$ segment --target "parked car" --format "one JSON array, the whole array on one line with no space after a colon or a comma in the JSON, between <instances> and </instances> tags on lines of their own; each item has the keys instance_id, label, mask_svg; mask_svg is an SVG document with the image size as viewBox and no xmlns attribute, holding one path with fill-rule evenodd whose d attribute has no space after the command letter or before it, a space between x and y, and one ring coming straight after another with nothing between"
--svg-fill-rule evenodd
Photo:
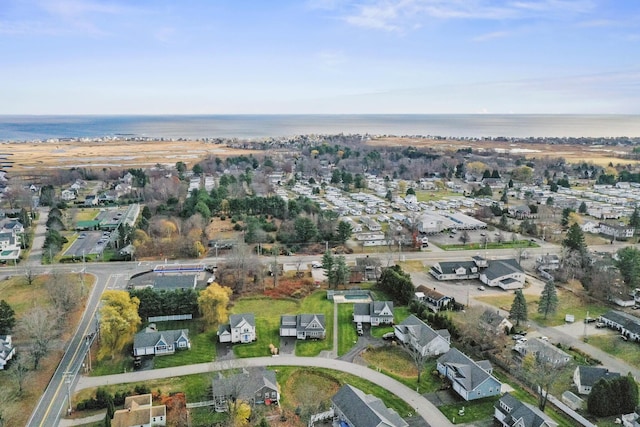
<instances>
[{"instance_id":1,"label":"parked car","mask_svg":"<svg viewBox=\"0 0 640 427\"><path fill-rule=\"evenodd\" d=\"M393 332L390 332L383 334L382 339L385 340L391 340L395 339L395 334Z\"/></svg>"},{"instance_id":2,"label":"parked car","mask_svg":"<svg viewBox=\"0 0 640 427\"><path fill-rule=\"evenodd\" d=\"M606 324L602 322L596 322L595 325L596 328L605 328L606 326Z\"/></svg>"},{"instance_id":3,"label":"parked car","mask_svg":"<svg viewBox=\"0 0 640 427\"><path fill-rule=\"evenodd\" d=\"M587 317L584 319L584 323L591 323L596 322L596 319L591 317Z\"/></svg>"},{"instance_id":4,"label":"parked car","mask_svg":"<svg viewBox=\"0 0 640 427\"><path fill-rule=\"evenodd\" d=\"M361 322L358 322L356 326L357 334L359 335L363 335L363 327Z\"/></svg>"},{"instance_id":5,"label":"parked car","mask_svg":"<svg viewBox=\"0 0 640 427\"><path fill-rule=\"evenodd\" d=\"M483 286L479 286L477 289L480 291L485 291L485 287Z\"/></svg>"},{"instance_id":6,"label":"parked car","mask_svg":"<svg viewBox=\"0 0 640 427\"><path fill-rule=\"evenodd\" d=\"M512 336L512 339L518 341L525 337L524 336L519 334L516 334Z\"/></svg>"},{"instance_id":7,"label":"parked car","mask_svg":"<svg viewBox=\"0 0 640 427\"><path fill-rule=\"evenodd\" d=\"M215 275L213 275L207 280L207 284L212 284L215 280Z\"/></svg>"},{"instance_id":8,"label":"parked car","mask_svg":"<svg viewBox=\"0 0 640 427\"><path fill-rule=\"evenodd\" d=\"M318 268L322 268L322 263L318 261L313 261L311 264L312 268L316 269Z\"/></svg>"}]
</instances>

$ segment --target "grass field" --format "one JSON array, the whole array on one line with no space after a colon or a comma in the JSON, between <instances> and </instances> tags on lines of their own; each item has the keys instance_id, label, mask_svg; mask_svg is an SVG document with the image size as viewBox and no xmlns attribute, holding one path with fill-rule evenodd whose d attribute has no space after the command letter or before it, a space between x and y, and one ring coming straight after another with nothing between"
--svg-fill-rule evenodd
<instances>
[{"instance_id":1,"label":"grass field","mask_svg":"<svg viewBox=\"0 0 640 427\"><path fill-rule=\"evenodd\" d=\"M274 299L257 297L243 298L236 301L231 309L233 314L248 313L254 313L256 319L257 341L252 344L234 345L234 353L239 357L253 357L270 355L269 344L273 343L278 348L280 340L279 335L280 316L284 314L301 314L306 313L311 314L316 313L325 315L327 333L324 340L300 341L296 343L296 354L300 356L317 356L322 350L331 350L333 343L333 303L327 299L325 291L318 291L299 301L291 299Z\"/></svg>"},{"instance_id":2,"label":"grass field","mask_svg":"<svg viewBox=\"0 0 640 427\"><path fill-rule=\"evenodd\" d=\"M400 261L395 263L400 266L404 272L410 273L417 272L421 272L425 270L425 267L422 261L418 260L412 260L408 261Z\"/></svg>"},{"instance_id":3,"label":"grass field","mask_svg":"<svg viewBox=\"0 0 640 427\"><path fill-rule=\"evenodd\" d=\"M48 354L41 361L37 371L30 370L27 374L23 385L24 389L22 394L18 396L18 388L10 373L6 370L0 371L2 414L5 425L26 425L27 421L41 394L46 387L62 356L62 350L69 335L76 327L82 314L83 304L81 301L75 310L67 314L62 327L62 336L53 342ZM15 318L19 321L24 314L33 307L49 307L50 303L45 284L51 277L47 275L40 275L36 277L32 285L28 285L25 274L18 274L5 280L0 281L0 299L5 300L15 312ZM81 280L79 274L66 274L62 276L62 283L77 282ZM93 279L89 276L85 276L85 289L83 293L83 300L89 294L89 290L93 285ZM25 345L24 340L19 336L14 334L13 339L19 356L21 347ZM31 369L32 365L28 362L27 366Z\"/></svg>"},{"instance_id":4,"label":"grass field","mask_svg":"<svg viewBox=\"0 0 640 427\"><path fill-rule=\"evenodd\" d=\"M154 368L161 368L208 362L215 360L216 354L215 344L217 337L215 330L208 330L204 332L200 332L202 328L202 322L198 320L174 322L163 322L158 324L159 328L163 330L182 329L189 329L189 338L191 342L191 349L179 351L173 354L154 358Z\"/></svg>"},{"instance_id":5,"label":"grass field","mask_svg":"<svg viewBox=\"0 0 640 427\"><path fill-rule=\"evenodd\" d=\"M470 401L465 401L460 398L460 402L441 406L438 409L451 421L455 424L461 424L470 423L483 420L488 420L492 419L494 412L494 405L498 398L496 397L491 397ZM461 408L464 408L464 415L460 415Z\"/></svg>"},{"instance_id":6,"label":"grass field","mask_svg":"<svg viewBox=\"0 0 640 427\"><path fill-rule=\"evenodd\" d=\"M417 376L417 369L409 355L405 352L397 345L386 346L368 350L361 355L371 369L378 369L385 374L404 384L415 391L418 387ZM431 373L436 370L436 360L428 360L421 375L421 380L419 386L419 393L425 393L437 391L442 386L442 382L438 376Z\"/></svg>"},{"instance_id":7,"label":"grass field","mask_svg":"<svg viewBox=\"0 0 640 427\"><path fill-rule=\"evenodd\" d=\"M580 297L573 292L559 288L557 289L558 299L558 308L555 314L549 314L548 318L544 319L544 315L537 313L540 296L523 293L527 302L528 318L544 326L557 326L565 323L565 314L573 314L576 321L582 321L586 317L588 312L590 317L594 318L606 312L610 309L603 305L595 304L586 302ZM515 297L510 293L505 295L476 297L476 299L487 303L497 307L509 310Z\"/></svg>"},{"instance_id":8,"label":"grass field","mask_svg":"<svg viewBox=\"0 0 640 427\"><path fill-rule=\"evenodd\" d=\"M338 341L338 356L342 356L350 350L357 341L358 337L353 321L353 317L352 317L354 305L355 304L343 303L337 305L338 309L338 332L339 336ZM372 330L376 328L372 328Z\"/></svg>"},{"instance_id":9,"label":"grass field","mask_svg":"<svg viewBox=\"0 0 640 427\"><path fill-rule=\"evenodd\" d=\"M303 376L312 375L324 376L328 379L334 381L340 386L347 383L362 390L367 394L371 394L381 399L387 407L394 409L400 416L404 417L413 412L413 409L401 399L379 386L373 383L347 373L325 369L315 368L281 367L276 367L278 381L283 391L283 398L282 402L283 406L291 408L295 401L291 396L297 396L299 391L294 388L290 389L287 386L292 375L299 375L299 371ZM292 384L301 384L297 381Z\"/></svg>"},{"instance_id":10,"label":"grass field","mask_svg":"<svg viewBox=\"0 0 640 427\"><path fill-rule=\"evenodd\" d=\"M326 329L326 338L323 340L316 340L298 341L296 344L296 356L317 356L322 350L331 350L333 347L333 317L334 303L328 300L326 296L326 291L317 291L302 300L299 313L311 313L309 314L319 313L325 315Z\"/></svg>"},{"instance_id":11,"label":"grass field","mask_svg":"<svg viewBox=\"0 0 640 427\"><path fill-rule=\"evenodd\" d=\"M279 333L280 315L298 312L300 306L299 301L286 299L274 299L258 297L242 298L236 301L231 309L231 314L254 313L256 320L256 327L257 341L249 344L237 344L233 346L234 354L238 357L252 357L267 356L271 355L269 345L272 344L278 348L280 342Z\"/></svg>"},{"instance_id":12,"label":"grass field","mask_svg":"<svg viewBox=\"0 0 640 427\"><path fill-rule=\"evenodd\" d=\"M610 354L615 357L623 360L629 364L637 368L640 368L640 349L639 344L635 342L622 340L618 334L613 335L594 335L588 337L588 343Z\"/></svg>"}]
</instances>

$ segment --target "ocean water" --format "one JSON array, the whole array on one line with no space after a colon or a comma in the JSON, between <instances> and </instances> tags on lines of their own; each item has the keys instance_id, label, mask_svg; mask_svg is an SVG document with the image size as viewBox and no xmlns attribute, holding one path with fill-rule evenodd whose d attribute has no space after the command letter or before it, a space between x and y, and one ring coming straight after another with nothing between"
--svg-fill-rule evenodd
<instances>
[{"instance_id":1,"label":"ocean water","mask_svg":"<svg viewBox=\"0 0 640 427\"><path fill-rule=\"evenodd\" d=\"M156 138L226 138L257 139L269 137L286 137L305 134L333 134L412 135L458 137L640 137L640 115L197 115L170 115L164 116L0 116L0 141L31 141L58 138L133 136Z\"/></svg>"}]
</instances>

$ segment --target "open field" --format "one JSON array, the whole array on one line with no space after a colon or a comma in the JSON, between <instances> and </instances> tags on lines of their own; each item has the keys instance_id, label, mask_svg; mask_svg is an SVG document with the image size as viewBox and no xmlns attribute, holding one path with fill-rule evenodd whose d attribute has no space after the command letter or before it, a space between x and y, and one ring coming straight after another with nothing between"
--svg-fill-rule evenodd
<instances>
[{"instance_id":1,"label":"open field","mask_svg":"<svg viewBox=\"0 0 640 427\"><path fill-rule=\"evenodd\" d=\"M83 142L22 143L3 143L0 153L7 156L5 169L11 174L17 175L44 174L51 170L89 167L96 168L130 168L149 167L159 164L174 164L180 160L190 167L208 156L224 157L253 154L262 154L266 152L231 148L221 144L215 144L198 141L155 141L143 142L113 141L107 142L87 141ZM630 151L630 147L617 147L562 144L562 145L518 143L491 141L473 141L473 150L497 150L503 152L521 153L532 159L539 157L563 157L570 163L584 162L586 158L591 163L598 165L639 163L635 160L621 159L619 155ZM414 146L420 148L431 148L444 151L453 151L471 146L470 141L458 140L435 140L415 138L385 137L372 139L366 145L375 146Z\"/></svg>"},{"instance_id":2,"label":"open field","mask_svg":"<svg viewBox=\"0 0 640 427\"><path fill-rule=\"evenodd\" d=\"M237 155L255 153L249 150L239 150L220 145L198 141L162 141L140 142L117 141L103 142L88 141L84 142L25 143L4 143L0 148L0 153L12 153L6 158L12 165L4 168L11 174L29 174L37 171L38 174L46 174L47 170L90 167L95 168L130 168L149 167L159 164L174 164L179 161L183 161L189 167L208 156L225 157Z\"/></svg>"},{"instance_id":3,"label":"open field","mask_svg":"<svg viewBox=\"0 0 640 427\"><path fill-rule=\"evenodd\" d=\"M368 146L391 147L413 146L417 148L430 148L445 151L456 151L463 148L472 148L475 152L485 150L485 151L494 150L498 152L523 154L527 159L544 158L555 158L562 157L569 163L581 163L585 161L597 165L606 167L610 162L614 164L635 164L639 161L619 158L619 156L630 152L632 147L567 144L536 144L521 142L482 141L470 141L450 139L444 140L439 140L423 138L397 137L378 137L367 142Z\"/></svg>"}]
</instances>

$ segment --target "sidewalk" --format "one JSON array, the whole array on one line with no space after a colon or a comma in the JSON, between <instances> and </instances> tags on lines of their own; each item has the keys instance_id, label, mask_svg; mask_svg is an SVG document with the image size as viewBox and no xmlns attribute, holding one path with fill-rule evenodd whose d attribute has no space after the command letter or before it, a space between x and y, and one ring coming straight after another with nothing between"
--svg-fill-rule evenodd
<instances>
[{"instance_id":1,"label":"sidewalk","mask_svg":"<svg viewBox=\"0 0 640 427\"><path fill-rule=\"evenodd\" d=\"M88 424L92 423L96 423L104 420L106 415L106 411L92 416L82 418L72 419L61 418L59 424L58 422L58 427L68 427L79 426Z\"/></svg>"}]
</instances>

